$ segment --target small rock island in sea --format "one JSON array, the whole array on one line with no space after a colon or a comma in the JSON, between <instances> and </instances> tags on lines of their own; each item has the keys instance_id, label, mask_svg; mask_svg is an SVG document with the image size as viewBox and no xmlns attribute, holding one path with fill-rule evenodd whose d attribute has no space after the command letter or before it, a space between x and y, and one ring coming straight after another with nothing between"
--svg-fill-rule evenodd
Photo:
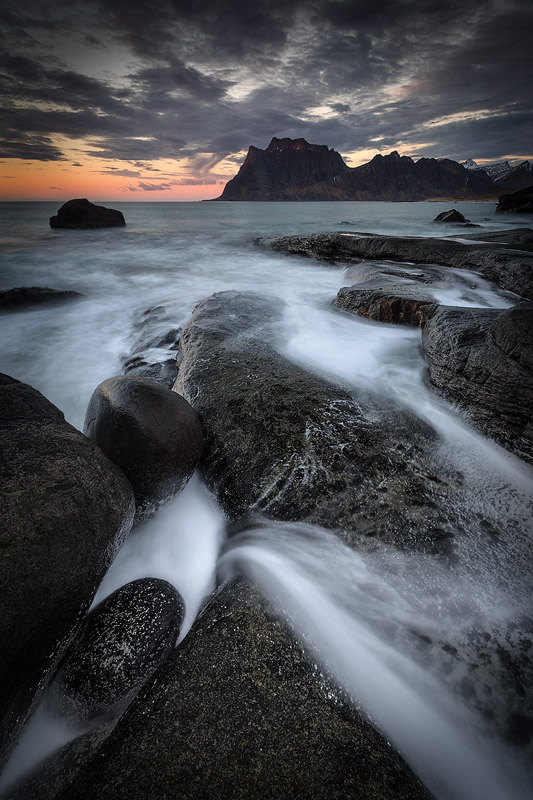
<instances>
[{"instance_id":1,"label":"small rock island in sea","mask_svg":"<svg viewBox=\"0 0 533 800\"><path fill-rule=\"evenodd\" d=\"M59 209L58 213L50 218L50 226L53 228L84 229L124 226L126 223L123 215L120 211L93 204L88 200L84 198L82 199L74 199L67 202Z\"/></svg>"}]
</instances>

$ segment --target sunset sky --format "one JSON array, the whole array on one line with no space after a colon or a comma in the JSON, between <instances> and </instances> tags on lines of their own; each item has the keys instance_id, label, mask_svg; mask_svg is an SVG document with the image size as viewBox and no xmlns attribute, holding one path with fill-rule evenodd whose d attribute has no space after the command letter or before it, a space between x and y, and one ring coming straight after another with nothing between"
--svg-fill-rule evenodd
<instances>
[{"instance_id":1,"label":"sunset sky","mask_svg":"<svg viewBox=\"0 0 533 800\"><path fill-rule=\"evenodd\" d=\"M522 160L533 156L532 0L364 0L88 0L59 4L29 0L2 0L0 8L1 48L0 200L65 200L79 196L95 200L196 200L218 196L227 180L236 173L250 144L265 148L273 136L305 137L309 142L333 146L352 167L395 149L403 155L445 157L461 161L471 156L480 163L504 159Z\"/></svg>"}]
</instances>

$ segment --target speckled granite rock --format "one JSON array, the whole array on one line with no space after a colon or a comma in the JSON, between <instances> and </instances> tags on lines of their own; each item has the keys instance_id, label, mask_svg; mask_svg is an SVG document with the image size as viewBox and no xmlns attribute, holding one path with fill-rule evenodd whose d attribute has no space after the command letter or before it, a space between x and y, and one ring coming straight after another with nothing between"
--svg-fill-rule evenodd
<instances>
[{"instance_id":1,"label":"speckled granite rock","mask_svg":"<svg viewBox=\"0 0 533 800\"><path fill-rule=\"evenodd\" d=\"M321 678L319 671L265 602L245 583L226 587L210 604L181 645L151 678L101 748L59 798L63 800L145 800L149 798L200 800L207 798L230 798L234 800L277 800L285 798L312 800L344 800L350 796L362 800L421 800L429 795L387 742Z\"/></svg>"},{"instance_id":2,"label":"speckled granite rock","mask_svg":"<svg viewBox=\"0 0 533 800\"><path fill-rule=\"evenodd\" d=\"M38 690L44 683L50 669L63 654L83 615L89 607L97 588L132 524L134 509L131 487L119 469L107 459L95 445L65 421L62 412L31 387L3 374L0 378L0 476L1 480L0 529L2 556L0 563L0 718L0 751L5 754L14 743L18 732L32 709Z\"/></svg>"},{"instance_id":3,"label":"speckled granite rock","mask_svg":"<svg viewBox=\"0 0 533 800\"><path fill-rule=\"evenodd\" d=\"M118 589L88 614L72 644L61 663L49 689L51 708L78 723L97 716L113 714L128 704L146 680L175 647L185 611L184 603L176 589L168 581L152 578L141 578Z\"/></svg>"}]
</instances>

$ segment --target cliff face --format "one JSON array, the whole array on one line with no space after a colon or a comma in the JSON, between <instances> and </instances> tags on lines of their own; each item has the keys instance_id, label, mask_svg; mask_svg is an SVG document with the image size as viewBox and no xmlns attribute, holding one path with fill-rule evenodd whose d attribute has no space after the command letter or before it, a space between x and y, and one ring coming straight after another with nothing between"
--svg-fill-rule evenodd
<instances>
[{"instance_id":1,"label":"cliff face","mask_svg":"<svg viewBox=\"0 0 533 800\"><path fill-rule=\"evenodd\" d=\"M227 183L219 200L261 201L354 200L378 200L411 201L444 196L470 197L494 193L498 190L492 180L485 174L478 174L468 170L454 161L423 158L416 162L395 152L385 156L378 155L367 164L351 169L336 151L324 145L308 144L305 139L273 138L266 150L251 146L238 174Z\"/></svg>"}]
</instances>

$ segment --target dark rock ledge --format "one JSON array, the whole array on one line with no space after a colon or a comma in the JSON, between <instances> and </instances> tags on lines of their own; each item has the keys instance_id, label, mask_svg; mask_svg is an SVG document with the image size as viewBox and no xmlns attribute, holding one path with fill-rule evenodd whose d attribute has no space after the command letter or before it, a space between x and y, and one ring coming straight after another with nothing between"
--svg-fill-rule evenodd
<instances>
[{"instance_id":1,"label":"dark rock ledge","mask_svg":"<svg viewBox=\"0 0 533 800\"><path fill-rule=\"evenodd\" d=\"M244 800L277 800L281 798L340 800L351 797L367 800L429 800L429 794L389 744L339 695L268 605L249 584L238 582L224 588L200 617L185 640L150 679L103 745L65 790L58 795L59 800L142 800L165 797L198 800L217 797Z\"/></svg>"},{"instance_id":2,"label":"dark rock ledge","mask_svg":"<svg viewBox=\"0 0 533 800\"><path fill-rule=\"evenodd\" d=\"M371 259L411 262L422 264L438 264L477 272L501 287L518 295L533 300L533 230L529 229L529 234L508 230L505 241L488 241L482 244L467 244L448 239L384 236L369 234L334 233L316 234L309 236L291 236L272 239L259 239L258 243L268 246L275 250L336 263L348 263Z\"/></svg>"},{"instance_id":3,"label":"dark rock ledge","mask_svg":"<svg viewBox=\"0 0 533 800\"><path fill-rule=\"evenodd\" d=\"M5 311L11 311L20 310L24 308L55 303L82 297L83 295L78 292L71 290L63 290L46 287L18 287L0 291L0 310Z\"/></svg>"}]
</instances>

